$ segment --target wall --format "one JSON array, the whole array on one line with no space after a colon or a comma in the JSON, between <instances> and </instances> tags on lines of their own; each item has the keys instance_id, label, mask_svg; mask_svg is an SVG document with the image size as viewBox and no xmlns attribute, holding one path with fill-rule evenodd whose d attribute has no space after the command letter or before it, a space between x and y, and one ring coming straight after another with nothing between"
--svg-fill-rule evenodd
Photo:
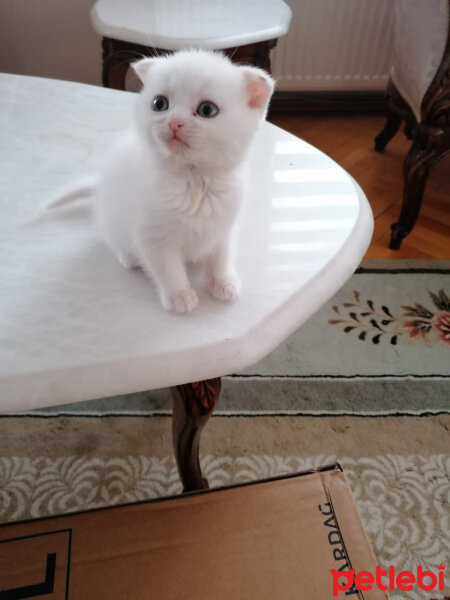
<instances>
[{"instance_id":1,"label":"wall","mask_svg":"<svg viewBox=\"0 0 450 600\"><path fill-rule=\"evenodd\" d=\"M0 0L0 71L22 74L64 79L101 85L101 39L92 29L89 18L89 12L95 0Z\"/></svg>"}]
</instances>

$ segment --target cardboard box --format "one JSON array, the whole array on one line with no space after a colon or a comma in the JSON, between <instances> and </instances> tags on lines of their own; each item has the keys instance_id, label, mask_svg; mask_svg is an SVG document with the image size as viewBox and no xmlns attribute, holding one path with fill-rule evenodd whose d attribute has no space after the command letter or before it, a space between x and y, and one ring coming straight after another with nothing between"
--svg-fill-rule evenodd
<instances>
[{"instance_id":1,"label":"cardboard box","mask_svg":"<svg viewBox=\"0 0 450 600\"><path fill-rule=\"evenodd\" d=\"M324 600L336 598L386 599L386 594L373 585L371 591L358 592L353 584L348 591L333 592L331 569L375 572L376 561L365 534L348 482L339 466L335 465L318 470L265 481L64 516L0 526L0 600L15 600L38 597L42 600L145 600Z\"/></svg>"}]
</instances>

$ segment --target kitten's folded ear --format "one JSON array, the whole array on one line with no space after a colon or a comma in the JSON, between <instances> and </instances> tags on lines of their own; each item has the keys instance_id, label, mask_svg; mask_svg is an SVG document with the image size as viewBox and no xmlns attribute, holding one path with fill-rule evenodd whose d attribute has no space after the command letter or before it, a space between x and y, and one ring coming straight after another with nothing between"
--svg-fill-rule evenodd
<instances>
[{"instance_id":1,"label":"kitten's folded ear","mask_svg":"<svg viewBox=\"0 0 450 600\"><path fill-rule=\"evenodd\" d=\"M261 69L249 66L240 67L243 73L248 102L248 106L251 108L258 108L262 109L266 108L274 89L275 83L271 76Z\"/></svg>"},{"instance_id":2,"label":"kitten's folded ear","mask_svg":"<svg viewBox=\"0 0 450 600\"><path fill-rule=\"evenodd\" d=\"M149 71L149 70L156 59L154 58L144 58L140 60L132 63L131 65L141 81L144 83Z\"/></svg>"}]
</instances>

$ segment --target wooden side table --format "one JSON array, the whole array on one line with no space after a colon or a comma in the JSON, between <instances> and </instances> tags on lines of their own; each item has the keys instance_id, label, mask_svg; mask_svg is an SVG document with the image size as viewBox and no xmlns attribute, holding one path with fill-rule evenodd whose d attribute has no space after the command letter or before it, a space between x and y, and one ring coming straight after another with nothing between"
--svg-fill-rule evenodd
<instances>
[{"instance_id":1,"label":"wooden side table","mask_svg":"<svg viewBox=\"0 0 450 600\"><path fill-rule=\"evenodd\" d=\"M291 9L281 0L264 0L241 2L237 0L229 0L225 4L195 0L187 3L182 0L134 0L126 3L115 0L97 0L91 12L92 27L102 36L103 59L102 80L104 86L124 90L129 63L143 56L157 55L185 48L203 48L224 51L234 62L247 63L271 71L270 52L275 46L279 37L287 33L291 17Z\"/></svg>"}]
</instances>

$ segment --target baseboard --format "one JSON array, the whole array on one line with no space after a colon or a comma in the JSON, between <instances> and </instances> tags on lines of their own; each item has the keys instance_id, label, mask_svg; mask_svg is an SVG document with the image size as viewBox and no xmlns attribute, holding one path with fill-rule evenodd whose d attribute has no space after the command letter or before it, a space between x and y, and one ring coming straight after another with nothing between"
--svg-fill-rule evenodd
<instances>
[{"instance_id":1,"label":"baseboard","mask_svg":"<svg viewBox=\"0 0 450 600\"><path fill-rule=\"evenodd\" d=\"M288 112L308 112L325 111L348 112L352 111L377 112L386 112L387 106L387 99L384 91L326 91L312 92L296 91L292 92L280 91L275 93L270 106L270 114L276 114Z\"/></svg>"}]
</instances>

